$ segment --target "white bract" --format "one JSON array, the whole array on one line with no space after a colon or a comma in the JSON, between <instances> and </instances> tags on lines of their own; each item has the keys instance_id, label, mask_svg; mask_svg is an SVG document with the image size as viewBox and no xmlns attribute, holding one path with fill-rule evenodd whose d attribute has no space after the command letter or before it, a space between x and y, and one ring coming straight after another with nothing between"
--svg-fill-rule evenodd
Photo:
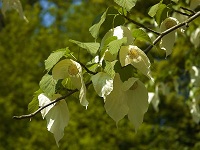
<instances>
[{"instance_id":1,"label":"white bract","mask_svg":"<svg viewBox=\"0 0 200 150\"><path fill-rule=\"evenodd\" d=\"M74 61L70 59L65 59L63 60L62 60L55 65L52 71L52 75L54 79L61 79L70 78L72 82L73 86L75 86L79 91L80 89L79 99L81 104L87 108L88 104L89 104L86 98L86 89L85 84L83 80L82 71L81 65L75 61Z\"/></svg>"},{"instance_id":2,"label":"white bract","mask_svg":"<svg viewBox=\"0 0 200 150\"><path fill-rule=\"evenodd\" d=\"M192 101L189 106L190 106L190 112L194 121L194 122L199 123L200 121L200 109L199 105L200 99L200 95L197 89L195 88L193 88L190 92L190 96L192 99Z\"/></svg>"},{"instance_id":3,"label":"white bract","mask_svg":"<svg viewBox=\"0 0 200 150\"><path fill-rule=\"evenodd\" d=\"M39 107L41 107L45 106L50 103L51 103L51 100L43 93L38 96L39 103ZM51 105L41 110L41 114L43 118L44 119L46 115L49 111L54 105L54 104Z\"/></svg>"},{"instance_id":4,"label":"white bract","mask_svg":"<svg viewBox=\"0 0 200 150\"><path fill-rule=\"evenodd\" d=\"M142 124L144 115L148 108L148 93L146 88L143 83L136 78L133 77L124 82L121 81L120 77L121 76L117 73L114 78L113 85L113 91L106 97L105 106L104 106L108 115L114 120L116 121L116 125L125 115L128 115L129 120L133 123L136 131L139 127Z\"/></svg>"},{"instance_id":5,"label":"white bract","mask_svg":"<svg viewBox=\"0 0 200 150\"><path fill-rule=\"evenodd\" d=\"M64 129L67 125L69 121L69 112L67 104L64 99L58 102L44 108L41 112L43 119L46 118L47 122L47 127L48 131L49 131L54 134L54 137L58 146L60 145L58 143L60 140L64 135ZM39 104L40 107L46 106L48 104L52 101L61 96L60 94L56 94L51 98L50 98L46 96L43 93L38 96Z\"/></svg>"},{"instance_id":6,"label":"white bract","mask_svg":"<svg viewBox=\"0 0 200 150\"><path fill-rule=\"evenodd\" d=\"M130 45L128 46L121 46L121 48L119 54L119 59L122 67L125 66L129 65L130 64L132 65L140 71L145 75L151 79L153 80L152 75L151 77L150 66L151 64L146 54L139 48L136 46Z\"/></svg>"},{"instance_id":7,"label":"white bract","mask_svg":"<svg viewBox=\"0 0 200 150\"><path fill-rule=\"evenodd\" d=\"M91 78L94 88L96 92L99 96L104 98L105 101L107 94L108 96L113 89L113 80L108 74L103 72L100 72L98 73L97 74L92 76Z\"/></svg>"},{"instance_id":8,"label":"white bract","mask_svg":"<svg viewBox=\"0 0 200 150\"><path fill-rule=\"evenodd\" d=\"M191 70L190 71L190 76L192 85L196 87L200 87L200 69L195 66L192 66Z\"/></svg>"},{"instance_id":9,"label":"white bract","mask_svg":"<svg viewBox=\"0 0 200 150\"><path fill-rule=\"evenodd\" d=\"M3 4L2 2L2 12L5 17L5 15L6 11L11 9L15 9L19 14L21 18L25 20L27 23L28 21L24 14L22 6L20 0L2 0Z\"/></svg>"},{"instance_id":10,"label":"white bract","mask_svg":"<svg viewBox=\"0 0 200 150\"><path fill-rule=\"evenodd\" d=\"M175 30L171 32L166 35L162 38L161 45L160 44L161 48L162 49L166 51L166 57L172 53L172 49L174 45L175 42L176 32ZM165 31L165 30L169 29L178 24L178 20L177 19L172 17L169 17L165 19L161 24L160 28L161 32Z\"/></svg>"},{"instance_id":11,"label":"white bract","mask_svg":"<svg viewBox=\"0 0 200 150\"><path fill-rule=\"evenodd\" d=\"M195 48L199 47L200 43L200 27L198 28L193 32L192 33L190 37L190 41L194 44Z\"/></svg>"},{"instance_id":12,"label":"white bract","mask_svg":"<svg viewBox=\"0 0 200 150\"><path fill-rule=\"evenodd\" d=\"M157 113L159 111L158 104L159 106L160 99L158 93L159 92L158 89L158 84L155 89L155 93L153 92L149 92L148 95L149 99L148 97L148 102L151 103L152 103L153 107Z\"/></svg>"}]
</instances>

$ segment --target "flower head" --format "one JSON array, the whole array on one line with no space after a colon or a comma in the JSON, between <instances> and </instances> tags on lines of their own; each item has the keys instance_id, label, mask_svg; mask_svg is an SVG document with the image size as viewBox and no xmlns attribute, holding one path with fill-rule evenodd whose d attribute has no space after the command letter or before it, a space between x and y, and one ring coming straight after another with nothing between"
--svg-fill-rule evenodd
<instances>
[{"instance_id":1,"label":"flower head","mask_svg":"<svg viewBox=\"0 0 200 150\"><path fill-rule=\"evenodd\" d=\"M139 48L136 46L130 45L128 46L121 46L120 53L119 51L119 56L120 62L122 66L126 66L130 64L132 65L139 70L145 75L151 79L153 80L152 76L151 78L150 67L151 64L148 58L144 52Z\"/></svg>"},{"instance_id":2,"label":"flower head","mask_svg":"<svg viewBox=\"0 0 200 150\"><path fill-rule=\"evenodd\" d=\"M82 71L81 65L75 61L74 61L70 59L64 59L66 60L62 60L55 65L52 71L52 75L54 79L61 79L70 78L72 82L73 85L79 90L80 90L80 94L79 96L80 102L82 105L87 107L88 105L88 101L86 99L86 89L85 84L83 80Z\"/></svg>"},{"instance_id":3,"label":"flower head","mask_svg":"<svg viewBox=\"0 0 200 150\"><path fill-rule=\"evenodd\" d=\"M169 33L162 38L161 45L161 49L164 49L166 52L166 56L170 55L172 53L172 49L174 45L176 33L176 31L173 31ZM177 19L172 17L169 17L165 19L161 24L160 28L161 32L165 31L165 30L169 29L174 26L178 24L178 20Z\"/></svg>"}]
</instances>

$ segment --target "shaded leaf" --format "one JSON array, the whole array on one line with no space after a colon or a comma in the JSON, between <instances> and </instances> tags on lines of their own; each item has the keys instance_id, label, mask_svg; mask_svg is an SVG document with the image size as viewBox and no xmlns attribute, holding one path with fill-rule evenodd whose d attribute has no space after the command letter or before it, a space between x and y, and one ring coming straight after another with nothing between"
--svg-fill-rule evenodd
<instances>
[{"instance_id":1,"label":"shaded leaf","mask_svg":"<svg viewBox=\"0 0 200 150\"><path fill-rule=\"evenodd\" d=\"M35 111L39 108L38 96L42 93L42 90L40 89L38 90L34 93L32 101L28 104L28 111L31 113Z\"/></svg>"},{"instance_id":2,"label":"shaded leaf","mask_svg":"<svg viewBox=\"0 0 200 150\"><path fill-rule=\"evenodd\" d=\"M134 34L132 34L134 38L138 39L139 40L147 42L151 44L153 44L152 40L151 39L145 31L141 29L134 29L132 33Z\"/></svg>"},{"instance_id":3,"label":"shaded leaf","mask_svg":"<svg viewBox=\"0 0 200 150\"><path fill-rule=\"evenodd\" d=\"M89 28L89 30L92 36L96 39L98 38L99 32L101 26L105 20L106 19L106 15L108 8L101 16L100 21L99 19L98 23L94 24L93 26Z\"/></svg>"}]
</instances>

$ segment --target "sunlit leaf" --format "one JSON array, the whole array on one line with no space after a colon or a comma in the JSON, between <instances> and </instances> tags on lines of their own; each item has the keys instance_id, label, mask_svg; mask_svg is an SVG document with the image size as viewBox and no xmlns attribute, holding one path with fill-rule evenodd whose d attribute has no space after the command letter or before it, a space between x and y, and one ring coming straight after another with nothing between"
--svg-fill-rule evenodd
<instances>
[{"instance_id":1,"label":"sunlit leaf","mask_svg":"<svg viewBox=\"0 0 200 150\"><path fill-rule=\"evenodd\" d=\"M127 42L127 38L125 36L124 38L117 40L115 40L109 43L108 45L108 49L109 51L112 55L117 54L122 44L126 43Z\"/></svg>"},{"instance_id":2,"label":"sunlit leaf","mask_svg":"<svg viewBox=\"0 0 200 150\"><path fill-rule=\"evenodd\" d=\"M97 73L98 74L92 76L91 78L94 88L96 92L99 96L104 98L105 99L107 95L111 94L110 93L113 89L113 79L108 74L103 72L101 72Z\"/></svg>"},{"instance_id":3,"label":"sunlit leaf","mask_svg":"<svg viewBox=\"0 0 200 150\"><path fill-rule=\"evenodd\" d=\"M45 92L48 96L52 96L55 92L56 88L57 80L55 80L52 76L52 75L47 74L43 76L39 84L42 91L44 91L44 94Z\"/></svg>"},{"instance_id":4,"label":"sunlit leaf","mask_svg":"<svg viewBox=\"0 0 200 150\"><path fill-rule=\"evenodd\" d=\"M65 101L66 100L62 100L58 102L49 110L49 111L46 115L45 117L47 121L47 127L48 131L49 131L54 134L54 137L58 146L60 145L58 143L60 140L64 135L64 129L67 125L69 121L69 112L67 104Z\"/></svg>"},{"instance_id":5,"label":"sunlit leaf","mask_svg":"<svg viewBox=\"0 0 200 150\"><path fill-rule=\"evenodd\" d=\"M60 58L64 56L65 54L70 52L68 48L64 49L60 49L50 54L50 55L47 59L46 61L45 59L45 68L47 71L51 71L50 70L60 59Z\"/></svg>"},{"instance_id":6,"label":"sunlit leaf","mask_svg":"<svg viewBox=\"0 0 200 150\"><path fill-rule=\"evenodd\" d=\"M128 11L130 11L135 5L137 1L138 0L114 0L117 4L124 8Z\"/></svg>"},{"instance_id":7,"label":"sunlit leaf","mask_svg":"<svg viewBox=\"0 0 200 150\"><path fill-rule=\"evenodd\" d=\"M159 8L160 4L162 4L162 1L160 1L160 2L154 5L150 8L149 13L148 11L149 16L154 17L156 14Z\"/></svg>"},{"instance_id":8,"label":"sunlit leaf","mask_svg":"<svg viewBox=\"0 0 200 150\"><path fill-rule=\"evenodd\" d=\"M68 40L71 42L76 44L80 47L86 49L90 54L94 56L97 52L100 46L100 44L98 43L83 43L78 41L72 40Z\"/></svg>"}]
</instances>

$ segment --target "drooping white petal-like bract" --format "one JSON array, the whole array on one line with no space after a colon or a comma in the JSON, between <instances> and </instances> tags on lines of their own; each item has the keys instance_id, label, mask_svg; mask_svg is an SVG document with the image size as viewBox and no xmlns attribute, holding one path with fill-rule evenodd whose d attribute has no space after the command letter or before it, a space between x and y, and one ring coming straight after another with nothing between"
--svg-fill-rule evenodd
<instances>
[{"instance_id":1,"label":"drooping white petal-like bract","mask_svg":"<svg viewBox=\"0 0 200 150\"><path fill-rule=\"evenodd\" d=\"M128 46L121 46L121 48L119 54L120 64L121 62L122 67L125 66L129 65L130 64L132 65L140 71L145 75L151 79L153 80L153 79L150 72L150 65L151 65L150 61L144 52L139 48L136 46L130 45Z\"/></svg>"},{"instance_id":2,"label":"drooping white petal-like bract","mask_svg":"<svg viewBox=\"0 0 200 150\"><path fill-rule=\"evenodd\" d=\"M113 89L113 80L108 74L103 72L101 72L97 73L98 74L92 76L91 79L93 83L94 88L97 93L99 96L104 98L105 101L106 97L106 96L110 94L110 93Z\"/></svg>"},{"instance_id":3,"label":"drooping white petal-like bract","mask_svg":"<svg viewBox=\"0 0 200 150\"><path fill-rule=\"evenodd\" d=\"M174 45L175 41L176 33L176 31L174 30L163 37L161 43L161 49L164 49L166 52L166 57L172 53L172 49ZM178 20L177 19L172 17L169 17L165 19L161 24L160 28L161 32L162 32L178 24Z\"/></svg>"},{"instance_id":4,"label":"drooping white petal-like bract","mask_svg":"<svg viewBox=\"0 0 200 150\"><path fill-rule=\"evenodd\" d=\"M126 115L128 115L129 120L133 123L136 131L139 127L143 121L143 117L148 108L148 93L146 88L143 83L136 78L133 77L124 82L121 81L120 77L121 76L117 73L114 78L113 85L113 91L106 97L105 106L106 111L111 118L116 121L117 124L119 120L120 120Z\"/></svg>"},{"instance_id":5,"label":"drooping white petal-like bract","mask_svg":"<svg viewBox=\"0 0 200 150\"><path fill-rule=\"evenodd\" d=\"M52 75L54 79L60 79L71 78L73 86L74 85L79 91L80 89L79 99L81 104L87 108L88 104L89 104L86 98L86 89L85 84L83 80L82 71L81 65L75 61L74 61L70 59L66 59L62 60L55 65L52 71Z\"/></svg>"}]
</instances>

